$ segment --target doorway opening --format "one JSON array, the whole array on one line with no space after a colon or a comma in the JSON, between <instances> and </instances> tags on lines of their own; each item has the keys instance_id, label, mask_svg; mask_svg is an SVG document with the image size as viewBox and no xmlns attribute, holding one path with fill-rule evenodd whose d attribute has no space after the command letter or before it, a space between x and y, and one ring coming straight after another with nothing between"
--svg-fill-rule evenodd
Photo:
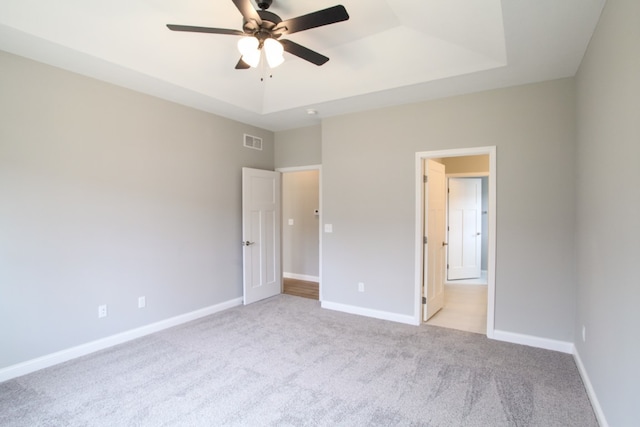
<instances>
[{"instance_id":1,"label":"doorway opening","mask_svg":"<svg viewBox=\"0 0 640 427\"><path fill-rule=\"evenodd\" d=\"M479 148L445 150L416 153L416 323L425 323L482 333L492 338L494 329L496 211L496 147L477 147ZM478 207L469 207L466 213L458 208L449 219L448 180L452 178L466 178L479 177L483 180L485 196L480 212L471 212ZM476 236L468 241L466 248L457 248L449 252L450 239L461 239L452 229L451 221L462 221L465 214L468 218L465 227ZM423 177L429 174L429 166L443 165L446 181L436 176L434 180ZM449 278L447 272L447 264L464 264ZM434 220L433 215L445 216L445 220ZM445 214L440 213L442 205L447 205ZM433 233L436 227L440 229L440 233ZM471 186L474 193L478 187ZM479 167L483 163L487 166Z\"/></svg>"},{"instance_id":2,"label":"doorway opening","mask_svg":"<svg viewBox=\"0 0 640 427\"><path fill-rule=\"evenodd\" d=\"M283 293L291 295L313 299L321 301L321 240L322 236L320 232L321 216L321 193L320 189L321 175L321 165L277 169L282 175L282 255Z\"/></svg>"}]
</instances>

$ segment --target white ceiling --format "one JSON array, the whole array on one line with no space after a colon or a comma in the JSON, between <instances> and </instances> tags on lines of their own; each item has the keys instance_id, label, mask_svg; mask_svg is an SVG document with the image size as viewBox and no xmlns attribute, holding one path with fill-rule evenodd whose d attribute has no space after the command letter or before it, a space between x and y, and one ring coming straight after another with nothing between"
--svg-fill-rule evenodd
<instances>
[{"instance_id":1,"label":"white ceiling","mask_svg":"<svg viewBox=\"0 0 640 427\"><path fill-rule=\"evenodd\" d=\"M331 60L320 68L285 52L285 63L275 69L234 70L239 54L236 46L237 36L169 31L167 23L234 29L242 29L242 16L230 0L1 0L0 5L0 49L253 125L275 131L316 124L324 117L375 108L571 76L576 72L606 0L384 0L316 0L312 2L295 0L274 0L270 10L284 20L343 3L350 16L349 20L283 37L328 56ZM307 115L307 109L318 110L317 116Z\"/></svg>"}]
</instances>

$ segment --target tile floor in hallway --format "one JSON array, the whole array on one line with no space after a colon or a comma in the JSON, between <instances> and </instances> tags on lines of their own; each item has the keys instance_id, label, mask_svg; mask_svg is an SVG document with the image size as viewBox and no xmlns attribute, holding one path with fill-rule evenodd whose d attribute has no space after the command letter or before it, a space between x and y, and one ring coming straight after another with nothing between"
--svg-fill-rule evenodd
<instances>
[{"instance_id":1,"label":"tile floor in hallway","mask_svg":"<svg viewBox=\"0 0 640 427\"><path fill-rule=\"evenodd\" d=\"M444 307L425 323L429 325L444 327L483 334L486 334L487 304L487 285L477 285L457 284L447 283L445 286L445 298Z\"/></svg>"}]
</instances>

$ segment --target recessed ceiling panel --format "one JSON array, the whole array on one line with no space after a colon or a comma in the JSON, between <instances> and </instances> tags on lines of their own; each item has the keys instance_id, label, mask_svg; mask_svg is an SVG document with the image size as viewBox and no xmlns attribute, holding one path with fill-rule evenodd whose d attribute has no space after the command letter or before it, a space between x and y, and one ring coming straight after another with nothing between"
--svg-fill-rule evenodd
<instances>
[{"instance_id":1,"label":"recessed ceiling panel","mask_svg":"<svg viewBox=\"0 0 640 427\"><path fill-rule=\"evenodd\" d=\"M230 117L270 128L285 128L301 122L294 118L296 109L322 104L324 114L330 114L330 104L342 111L346 105L375 107L372 103L355 102L360 97L379 93L397 102L391 91L403 92L405 87L423 91L416 99L523 83L572 75L578 67L605 0L516 0L317 0L313 2L294 0L274 0L269 10L284 19L295 17L340 4L344 5L350 16L349 20L288 35L283 37L329 57L330 61L320 67L287 53L283 64L275 69L234 70L240 55L236 48L239 36L169 31L167 23L239 30L243 24L241 14L231 0L121 0L99 1L75 0L1 0L0 5L0 48L77 72Z\"/></svg>"},{"instance_id":2,"label":"recessed ceiling panel","mask_svg":"<svg viewBox=\"0 0 640 427\"><path fill-rule=\"evenodd\" d=\"M303 61L291 61L273 72L274 77L269 88L274 91L265 97L265 113L288 109L314 103L321 103L340 98L357 96L367 93L380 91L504 66L504 62L499 61L445 40L439 39L407 27L396 28L329 50L328 55L338 59L334 62L330 61L320 69L307 69L308 65ZM283 91L289 91L288 97L277 97ZM295 75L305 75L304 79L290 79ZM411 45L403 42L408 39L412 40Z\"/></svg>"}]
</instances>

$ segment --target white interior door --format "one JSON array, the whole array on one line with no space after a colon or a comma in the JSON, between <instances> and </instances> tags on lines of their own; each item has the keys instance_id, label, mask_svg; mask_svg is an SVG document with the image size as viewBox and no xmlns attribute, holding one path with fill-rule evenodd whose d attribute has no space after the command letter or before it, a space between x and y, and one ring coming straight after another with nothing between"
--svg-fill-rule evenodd
<instances>
[{"instance_id":1,"label":"white interior door","mask_svg":"<svg viewBox=\"0 0 640 427\"><path fill-rule=\"evenodd\" d=\"M444 278L445 256L445 230L446 208L445 198L446 194L445 166L427 158L424 165L424 170L427 181L424 186L424 199L425 203L424 210L425 214L424 225L426 240L424 248L423 270L423 295L426 301L423 305L423 321L427 320L444 306Z\"/></svg>"},{"instance_id":2,"label":"white interior door","mask_svg":"<svg viewBox=\"0 0 640 427\"><path fill-rule=\"evenodd\" d=\"M270 171L247 168L242 168L242 193L243 275L244 305L249 304L281 293L282 283L280 252L280 234L281 178L279 172Z\"/></svg>"},{"instance_id":3,"label":"white interior door","mask_svg":"<svg viewBox=\"0 0 640 427\"><path fill-rule=\"evenodd\" d=\"M449 178L448 207L448 231L447 276L448 280L468 279L481 277L481 244L482 240L481 231L482 218L481 214L482 206L482 186L480 178Z\"/></svg>"}]
</instances>

